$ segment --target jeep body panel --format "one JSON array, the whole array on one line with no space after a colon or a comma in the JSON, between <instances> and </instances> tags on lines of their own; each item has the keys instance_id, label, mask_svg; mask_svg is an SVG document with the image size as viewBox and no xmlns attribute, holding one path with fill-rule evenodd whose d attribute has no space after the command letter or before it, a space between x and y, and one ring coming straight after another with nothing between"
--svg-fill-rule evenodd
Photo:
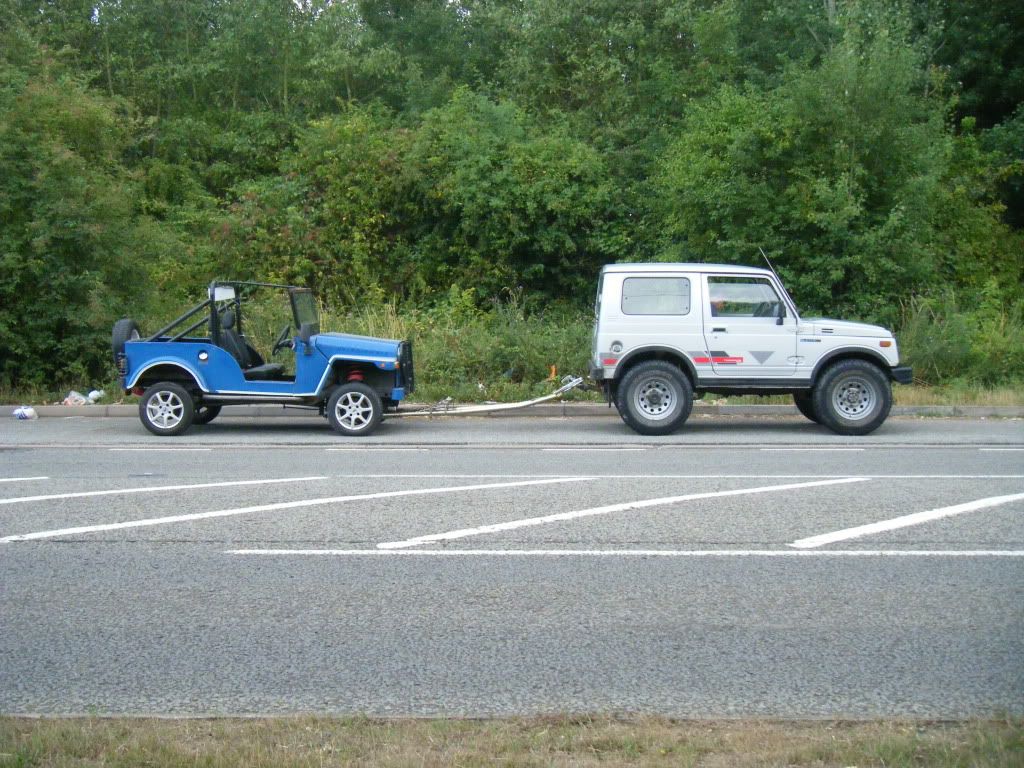
<instances>
[{"instance_id":1,"label":"jeep body panel","mask_svg":"<svg viewBox=\"0 0 1024 768\"><path fill-rule=\"evenodd\" d=\"M224 404L272 403L324 409L335 402L332 425L347 434L368 434L379 422L383 408L392 407L413 391L414 381L411 342L340 333L320 333L317 308L308 289L263 283L215 282L209 286L208 298L150 337L142 339L134 320L118 320L113 337L114 356L124 391L144 395L140 413L151 432L172 435L186 430L198 408L215 408L211 420ZM286 350L294 362L294 373L288 373L283 362L265 362L243 331L244 299L265 288L286 291L291 315L287 328L283 328L271 353ZM153 401L145 391L159 385L159 396ZM204 324L209 336L196 335Z\"/></svg>"}]
</instances>

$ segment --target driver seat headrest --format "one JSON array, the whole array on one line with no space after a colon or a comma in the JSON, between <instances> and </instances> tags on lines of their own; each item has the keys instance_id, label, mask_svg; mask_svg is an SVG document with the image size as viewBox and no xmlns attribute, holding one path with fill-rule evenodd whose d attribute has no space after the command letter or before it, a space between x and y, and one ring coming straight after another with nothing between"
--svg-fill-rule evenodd
<instances>
[{"instance_id":1,"label":"driver seat headrest","mask_svg":"<svg viewBox=\"0 0 1024 768\"><path fill-rule=\"evenodd\" d=\"M221 327L226 330L229 330L233 328L235 321L235 316L232 310L229 309L224 311L221 320Z\"/></svg>"}]
</instances>

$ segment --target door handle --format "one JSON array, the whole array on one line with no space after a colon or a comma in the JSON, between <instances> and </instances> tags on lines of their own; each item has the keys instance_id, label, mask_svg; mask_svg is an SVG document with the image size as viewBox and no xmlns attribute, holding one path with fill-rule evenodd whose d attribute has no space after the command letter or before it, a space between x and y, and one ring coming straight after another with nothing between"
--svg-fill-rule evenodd
<instances>
[{"instance_id":1,"label":"door handle","mask_svg":"<svg viewBox=\"0 0 1024 768\"><path fill-rule=\"evenodd\" d=\"M725 333L727 332L727 328L723 327L713 327L712 330L713 333Z\"/></svg>"}]
</instances>

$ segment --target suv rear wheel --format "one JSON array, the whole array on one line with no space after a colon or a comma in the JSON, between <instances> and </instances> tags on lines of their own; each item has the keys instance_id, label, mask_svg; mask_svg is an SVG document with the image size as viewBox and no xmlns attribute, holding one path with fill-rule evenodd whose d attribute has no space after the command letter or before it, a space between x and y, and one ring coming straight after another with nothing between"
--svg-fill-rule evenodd
<instances>
[{"instance_id":1,"label":"suv rear wheel","mask_svg":"<svg viewBox=\"0 0 1024 768\"><path fill-rule=\"evenodd\" d=\"M850 359L837 362L826 370L819 379L813 391L812 402L814 410L822 424L838 434L855 436L868 434L878 428L885 420L891 408L892 402L891 386L886 376L877 366L859 359Z\"/></svg>"},{"instance_id":2,"label":"suv rear wheel","mask_svg":"<svg viewBox=\"0 0 1024 768\"><path fill-rule=\"evenodd\" d=\"M793 395L794 403L801 414L813 422L818 423L822 423L814 409L813 400L813 395L809 392L795 392Z\"/></svg>"},{"instance_id":3,"label":"suv rear wheel","mask_svg":"<svg viewBox=\"0 0 1024 768\"><path fill-rule=\"evenodd\" d=\"M616 406L625 423L639 434L656 436L670 434L683 424L691 412L693 400L692 387L688 379L678 367L665 361L652 360L639 363L626 372L618 387L616 395Z\"/></svg>"},{"instance_id":4,"label":"suv rear wheel","mask_svg":"<svg viewBox=\"0 0 1024 768\"><path fill-rule=\"evenodd\" d=\"M148 431L160 436L174 436L183 433L193 423L194 411L194 402L192 396L184 387L172 382L159 382L146 389L139 404L140 419Z\"/></svg>"}]
</instances>

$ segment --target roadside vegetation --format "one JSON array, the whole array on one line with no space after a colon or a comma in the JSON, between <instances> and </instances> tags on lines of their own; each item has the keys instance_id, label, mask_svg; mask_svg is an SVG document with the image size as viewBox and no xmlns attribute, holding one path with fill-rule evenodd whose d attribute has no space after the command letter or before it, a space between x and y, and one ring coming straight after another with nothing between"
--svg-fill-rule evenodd
<instances>
[{"instance_id":1,"label":"roadside vegetation","mask_svg":"<svg viewBox=\"0 0 1024 768\"><path fill-rule=\"evenodd\" d=\"M851 767L1012 768L1024 762L1024 730L1019 720L941 723L921 722L847 722L677 721L654 718L630 719L575 717L555 717L539 719L491 720L393 720L308 718L159 720L107 718L36 719L0 718L0 766L71 768L92 766L173 768L199 766L214 768L279 768L352 765L395 766L727 766L734 768L765 766Z\"/></svg>"},{"instance_id":2,"label":"roadside vegetation","mask_svg":"<svg viewBox=\"0 0 1024 768\"><path fill-rule=\"evenodd\" d=\"M550 371L583 372L589 344L589 309L601 264L617 261L697 261L760 264L763 247L804 312L894 326L921 383L951 391L1024 382L1024 17L1016 4L955 0L812 2L798 0L526 0L520 3L372 0L70 1L0 0L0 388L19 401L32 392L78 389L113 379L108 338L114 320L130 315L150 331L196 301L212 278L289 282L313 287L327 309L324 328L411 336L416 341L424 395L499 400L539 392Z\"/></svg>"}]
</instances>

